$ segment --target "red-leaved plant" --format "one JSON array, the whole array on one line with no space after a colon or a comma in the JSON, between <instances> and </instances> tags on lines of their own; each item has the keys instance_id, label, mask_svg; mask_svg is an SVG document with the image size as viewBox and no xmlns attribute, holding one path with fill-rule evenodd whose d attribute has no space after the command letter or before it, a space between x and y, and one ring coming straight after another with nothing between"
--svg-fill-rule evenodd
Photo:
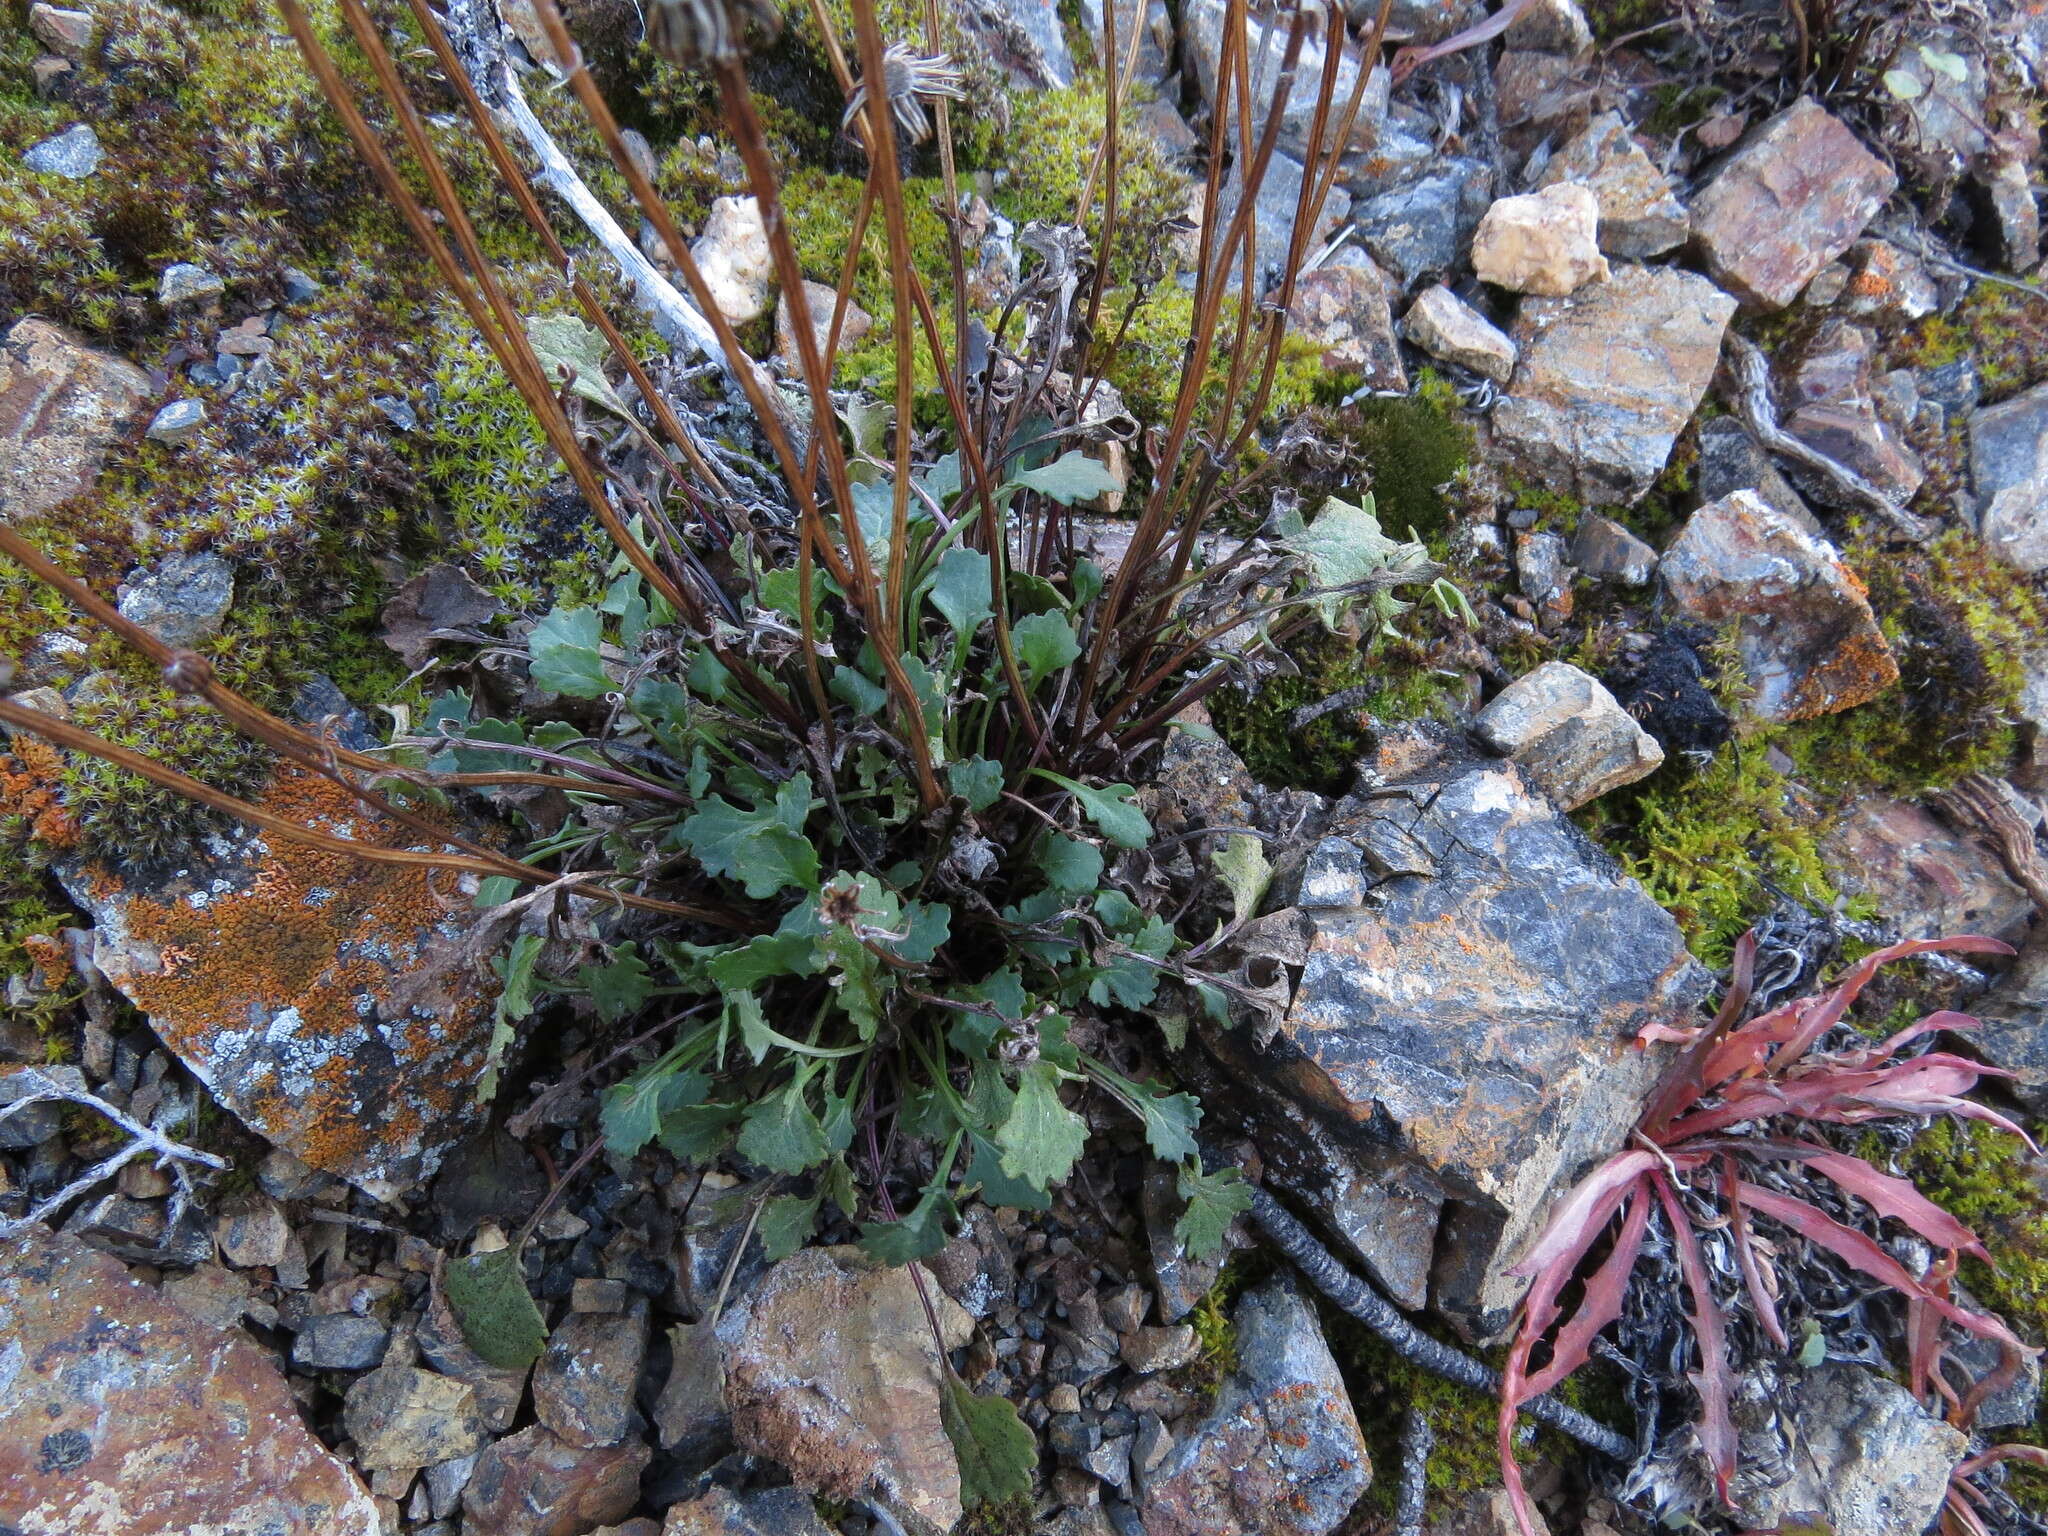
<instances>
[{"instance_id":1,"label":"red-leaved plant","mask_svg":"<svg viewBox=\"0 0 2048 1536\"><path fill-rule=\"evenodd\" d=\"M1929 951L2011 954L2010 946L1981 936L1909 941L1880 950L1855 963L1834 988L1783 1004L1742 1024L1752 990L1754 935L1738 944L1729 986L1716 1019L1701 1030L1648 1027L1638 1043L1677 1042L1684 1047L1639 1124L1631 1144L1575 1185L1512 1273L1532 1277L1504 1374L1498 1432L1503 1475L1523 1536L1534 1536L1527 1496L1511 1446L1518 1405L1557 1386L1587 1360L1597 1335L1619 1317L1654 1207L1664 1212L1689 1298L1699 1368L1689 1376L1701 1401L1696 1434L1724 1507L1736 1468L1737 1438L1730 1410L1735 1375L1695 1224L1679 1189L1715 1211L1714 1227L1730 1232L1749 1305L1765 1335L1780 1349L1790 1349L1778 1312L1771 1249L1753 1235L1753 1217L1771 1219L1906 1299L1910 1386L1923 1403L1942 1403L1951 1422L1967 1427L1981 1401L2010 1382L2031 1351L1999 1319L1955 1302L1949 1281L1962 1254L1989 1259L1975 1235L1905 1180L1800 1134L1799 1124L1850 1125L1947 1113L1982 1120L2027 1139L2020 1126L1964 1096L1996 1069L1941 1050L1898 1059L1901 1048L1930 1033L1973 1027L1978 1021L1957 1012L1935 1011L1877 1045L1824 1053L1815 1050L1884 963ZM1925 1276L1917 1277L1868 1234L1838 1221L1813 1203L1743 1178L1745 1164L1791 1161L1941 1250ZM1960 1396L1939 1372L1942 1321L1997 1343L2001 1365ZM1618 1221L1610 1252L1584 1281L1578 1308L1560 1328L1561 1296L1591 1248ZM1969 1503L1951 1487L1949 1517L1969 1529ZM1531 1352L1548 1338L1548 1363L1531 1371Z\"/></svg>"}]
</instances>

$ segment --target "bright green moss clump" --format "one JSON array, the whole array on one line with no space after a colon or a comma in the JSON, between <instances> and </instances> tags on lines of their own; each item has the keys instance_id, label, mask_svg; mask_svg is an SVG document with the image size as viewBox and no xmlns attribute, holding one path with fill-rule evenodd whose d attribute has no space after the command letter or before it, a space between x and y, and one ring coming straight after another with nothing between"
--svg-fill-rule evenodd
<instances>
[{"instance_id":1,"label":"bright green moss clump","mask_svg":"<svg viewBox=\"0 0 2048 1536\"><path fill-rule=\"evenodd\" d=\"M2048 379L2048 309L2034 298L1998 284L1977 283L1954 310L1929 316L1913 325L1901 337L1893 353L1893 366L1931 368L1966 359L1976 365L1983 402L1996 403Z\"/></svg>"}]
</instances>

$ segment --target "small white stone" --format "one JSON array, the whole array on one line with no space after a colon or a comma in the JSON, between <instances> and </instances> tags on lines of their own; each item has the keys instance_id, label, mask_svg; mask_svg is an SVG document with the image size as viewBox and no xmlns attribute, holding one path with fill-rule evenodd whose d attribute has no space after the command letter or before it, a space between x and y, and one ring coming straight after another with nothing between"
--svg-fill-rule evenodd
<instances>
[{"instance_id":1,"label":"small white stone","mask_svg":"<svg viewBox=\"0 0 2048 1536\"><path fill-rule=\"evenodd\" d=\"M1517 349L1512 340L1449 289L1438 284L1417 295L1401 323L1405 337L1417 347L1442 360L1463 366L1503 384L1510 379L1517 361Z\"/></svg>"},{"instance_id":2,"label":"small white stone","mask_svg":"<svg viewBox=\"0 0 2048 1536\"><path fill-rule=\"evenodd\" d=\"M722 197L713 201L703 233L692 247L692 253L716 306L730 323L740 326L768 312L774 288L772 259L765 226L755 197Z\"/></svg>"},{"instance_id":3,"label":"small white stone","mask_svg":"<svg viewBox=\"0 0 2048 1536\"><path fill-rule=\"evenodd\" d=\"M204 403L194 398L170 402L160 409L153 418L146 434L148 439L169 445L181 444L194 438L205 424L206 414Z\"/></svg>"},{"instance_id":4,"label":"small white stone","mask_svg":"<svg viewBox=\"0 0 2048 1536\"><path fill-rule=\"evenodd\" d=\"M221 278L207 269L192 263L178 262L167 267L159 278L158 301L166 306L217 299L224 293L224 284Z\"/></svg>"},{"instance_id":5,"label":"small white stone","mask_svg":"<svg viewBox=\"0 0 2048 1536\"><path fill-rule=\"evenodd\" d=\"M1472 256L1475 269L1482 280L1513 291L1550 297L1567 297L1590 281L1607 279L1610 269L1598 246L1599 204L1596 195L1582 184L1557 183L1536 193L1498 199L1486 213L1473 240Z\"/></svg>"}]
</instances>

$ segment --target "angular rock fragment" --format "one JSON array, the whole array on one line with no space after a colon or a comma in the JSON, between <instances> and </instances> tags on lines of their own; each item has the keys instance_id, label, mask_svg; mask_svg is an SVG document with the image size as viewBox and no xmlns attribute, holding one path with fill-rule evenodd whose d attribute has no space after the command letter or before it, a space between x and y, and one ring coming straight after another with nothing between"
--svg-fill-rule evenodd
<instances>
[{"instance_id":1,"label":"angular rock fragment","mask_svg":"<svg viewBox=\"0 0 2048 1536\"><path fill-rule=\"evenodd\" d=\"M653 1409L660 1445L690 1463L707 1466L731 1447L731 1428L723 1397L723 1375L719 1349L707 1323L673 1325L669 1331L671 1358L670 1375Z\"/></svg>"},{"instance_id":2,"label":"angular rock fragment","mask_svg":"<svg viewBox=\"0 0 2048 1536\"><path fill-rule=\"evenodd\" d=\"M1717 501L1738 490L1753 491L1768 505L1814 536L1824 535L1820 523L1748 428L1738 419L1722 415L1702 423L1699 433L1700 450L1696 470L1697 486L1702 503Z\"/></svg>"},{"instance_id":3,"label":"angular rock fragment","mask_svg":"<svg viewBox=\"0 0 2048 1536\"><path fill-rule=\"evenodd\" d=\"M1737 491L1696 511L1664 554L1658 571L1664 596L1680 615L1712 625L1737 623L1739 651L1751 690L1745 709L1755 718L1777 721L1799 720L1847 709L1874 698L1898 681L1898 666L1872 612L1864 588L1831 544L1805 531L1748 491Z\"/></svg>"},{"instance_id":4,"label":"angular rock fragment","mask_svg":"<svg viewBox=\"0 0 2048 1536\"><path fill-rule=\"evenodd\" d=\"M173 647L190 648L218 632L232 603L234 586L232 566L218 555L203 553L167 557L151 570L134 573L122 589L117 606L122 615Z\"/></svg>"},{"instance_id":5,"label":"angular rock fragment","mask_svg":"<svg viewBox=\"0 0 2048 1536\"><path fill-rule=\"evenodd\" d=\"M1367 387L1406 393L1409 384L1394 334L1389 303L1389 281L1365 258L1367 265L1329 265L1300 277L1288 313L1290 331L1321 349L1322 367L1334 371L1358 374Z\"/></svg>"},{"instance_id":6,"label":"angular rock fragment","mask_svg":"<svg viewBox=\"0 0 2048 1536\"><path fill-rule=\"evenodd\" d=\"M830 286L805 280L802 293L808 306L813 337L819 354L823 356L832 331L832 322L837 304L837 290ZM775 312L775 342L777 354L792 373L800 372L801 359L795 315L790 297L786 292L778 297ZM862 307L849 299L840 321L838 346L842 352L851 349L864 339L872 329L873 319Z\"/></svg>"},{"instance_id":7,"label":"angular rock fragment","mask_svg":"<svg viewBox=\"0 0 2048 1536\"><path fill-rule=\"evenodd\" d=\"M1853 470L1900 503L1910 500L1924 479L1924 467L1897 430L1878 413L1873 365L1877 343L1871 331L1840 319L1830 319L1806 342L1787 371L1786 430L1816 450Z\"/></svg>"},{"instance_id":8,"label":"angular rock fragment","mask_svg":"<svg viewBox=\"0 0 2048 1536\"><path fill-rule=\"evenodd\" d=\"M1475 233L1471 253L1474 269L1481 280L1515 292L1558 298L1570 295L1588 283L1607 279L1610 269L1598 246L1599 203L1593 192L1581 183L1558 181L1533 194L1501 198L1491 205Z\"/></svg>"},{"instance_id":9,"label":"angular rock fragment","mask_svg":"<svg viewBox=\"0 0 2048 1536\"><path fill-rule=\"evenodd\" d=\"M148 375L127 361L89 348L75 334L40 319L19 319L0 339L0 521L19 522L90 489L108 452L153 391Z\"/></svg>"},{"instance_id":10,"label":"angular rock fragment","mask_svg":"<svg viewBox=\"0 0 2048 1536\"><path fill-rule=\"evenodd\" d=\"M799 1485L842 1500L877 1491L921 1523L948 1530L961 1514L959 1468L940 1418L941 1361L914 1282L904 1269L878 1266L853 1248L811 1248L778 1263L743 1300L730 1306L716 1326L724 1361L726 1399L737 1445L783 1465ZM966 1342L973 1326L967 1315L927 1278L948 1349Z\"/></svg>"},{"instance_id":11,"label":"angular rock fragment","mask_svg":"<svg viewBox=\"0 0 2048 1536\"><path fill-rule=\"evenodd\" d=\"M88 179L97 171L104 159L104 151L95 131L89 124L78 123L60 134L43 140L30 147L21 157L23 166L33 172L76 180Z\"/></svg>"},{"instance_id":12,"label":"angular rock fragment","mask_svg":"<svg viewBox=\"0 0 2048 1536\"><path fill-rule=\"evenodd\" d=\"M1510 393L1496 408L1493 425L1502 443L1529 471L1565 487L1593 506L1631 502L1645 493L1663 469L1675 440L1703 396L1718 364L1721 339L1736 304L1701 277L1671 269L1616 266L1609 280L1568 299L1536 299L1525 303L1514 333L1522 357Z\"/></svg>"},{"instance_id":13,"label":"angular rock fragment","mask_svg":"<svg viewBox=\"0 0 2048 1536\"><path fill-rule=\"evenodd\" d=\"M488 1441L470 1386L407 1364L382 1365L352 1384L345 1399L343 1423L355 1446L356 1463L368 1471L416 1468L475 1453Z\"/></svg>"},{"instance_id":14,"label":"angular rock fragment","mask_svg":"<svg viewBox=\"0 0 2048 1536\"><path fill-rule=\"evenodd\" d=\"M1971 465L1982 536L1988 547L2009 563L2030 573L2048 570L2048 384L1975 412L1970 419Z\"/></svg>"},{"instance_id":15,"label":"angular rock fragment","mask_svg":"<svg viewBox=\"0 0 2048 1536\"><path fill-rule=\"evenodd\" d=\"M1507 382L1513 373L1518 353L1512 340L1449 289L1439 284L1423 290L1412 302L1401 324L1407 340L1434 357L1469 369L1502 384Z\"/></svg>"},{"instance_id":16,"label":"angular rock fragment","mask_svg":"<svg viewBox=\"0 0 2048 1536\"><path fill-rule=\"evenodd\" d=\"M533 1375L534 1408L539 1421L568 1444L585 1447L615 1445L626 1438L638 1421L633 1401L647 1342L647 1310L643 1305L626 1314L573 1313L556 1327Z\"/></svg>"},{"instance_id":17,"label":"angular rock fragment","mask_svg":"<svg viewBox=\"0 0 2048 1536\"><path fill-rule=\"evenodd\" d=\"M1998 857L1979 840L1956 833L1917 803L1865 795L1824 836L1819 847L1833 883L1844 896L1868 898L1905 940L1957 934L1981 934L2015 943L2025 938L2034 911L2030 898L2008 875Z\"/></svg>"},{"instance_id":18,"label":"angular rock fragment","mask_svg":"<svg viewBox=\"0 0 2048 1536\"><path fill-rule=\"evenodd\" d=\"M2035 1116L2048 1110L2048 942L2037 941L2026 946L2011 968L1986 996L1971 1006L1971 1012L1981 1020L1981 1027L1965 1035L1968 1049L1994 1066L2013 1074L2002 1086Z\"/></svg>"},{"instance_id":19,"label":"angular rock fragment","mask_svg":"<svg viewBox=\"0 0 2048 1536\"><path fill-rule=\"evenodd\" d=\"M1523 1285L1501 1273L1547 1216L1552 1196L1625 1137L1661 1069L1661 1053L1631 1048L1643 1025L1685 1021L1707 984L1673 921L1507 764L1461 764L1458 743L1448 741L1434 760L1424 755L1335 810L1332 832L1361 849L1372 883L1361 906L1304 911L1310 935L1299 987L1275 1039L1259 1048L1242 1033L1207 1029L1200 1038L1261 1126L1278 1131L1284 1180L1321 1193L1352 1174L1404 1192L1398 1252L1375 1267L1435 1265L1429 1300L1483 1336L1502 1326ZM1314 1138L1271 1112L1269 1098L1287 1100Z\"/></svg>"},{"instance_id":20,"label":"angular rock fragment","mask_svg":"<svg viewBox=\"0 0 2048 1536\"><path fill-rule=\"evenodd\" d=\"M669 1507L661 1536L831 1536L830 1530L819 1520L811 1498L796 1488L765 1489L738 1496L721 1487L714 1486L695 1498Z\"/></svg>"},{"instance_id":21,"label":"angular rock fragment","mask_svg":"<svg viewBox=\"0 0 2048 1536\"><path fill-rule=\"evenodd\" d=\"M1864 147L1852 131L1813 100L1803 97L1766 123L1727 161L1693 201L1693 229L1712 277L1748 305L1775 310L1791 303L1820 269L1849 248L1894 190L1897 178L1888 165Z\"/></svg>"},{"instance_id":22,"label":"angular rock fragment","mask_svg":"<svg viewBox=\"0 0 2048 1536\"><path fill-rule=\"evenodd\" d=\"M1507 48L1538 50L1576 59L1592 47L1593 37L1587 18L1575 0L1535 0L1518 13L1503 36Z\"/></svg>"},{"instance_id":23,"label":"angular rock fragment","mask_svg":"<svg viewBox=\"0 0 2048 1536\"><path fill-rule=\"evenodd\" d=\"M0 1524L25 1536L154 1536L164 1532L260 1531L281 1536L379 1536L376 1504L352 1471L311 1437L270 1357L239 1330L210 1328L128 1275L120 1264L70 1237L30 1224L0 1242Z\"/></svg>"},{"instance_id":24,"label":"angular rock fragment","mask_svg":"<svg viewBox=\"0 0 2048 1536\"><path fill-rule=\"evenodd\" d=\"M1551 661L1522 676L1496 696L1474 720L1473 731L1490 749L1514 760L1528 778L1563 809L1570 810L1654 771L1664 760L1663 748L1619 705L1601 682L1568 663Z\"/></svg>"},{"instance_id":25,"label":"angular rock fragment","mask_svg":"<svg viewBox=\"0 0 2048 1536\"><path fill-rule=\"evenodd\" d=\"M774 287L773 265L765 225L755 197L714 198L703 231L690 248L712 298L725 319L735 325L743 325L767 313Z\"/></svg>"},{"instance_id":26,"label":"angular rock fragment","mask_svg":"<svg viewBox=\"0 0 2048 1536\"><path fill-rule=\"evenodd\" d=\"M1645 586L1654 574L1658 558L1655 550L1619 523L1597 514L1588 513L1582 517L1568 554L1572 564L1589 576L1612 580L1626 586Z\"/></svg>"},{"instance_id":27,"label":"angular rock fragment","mask_svg":"<svg viewBox=\"0 0 2048 1536\"><path fill-rule=\"evenodd\" d=\"M1316 15L1302 47L1286 104L1278 141L1279 149L1298 160L1306 157L1328 42L1321 31L1324 18ZM1224 0L1195 0L1182 11L1182 43L1205 101L1213 101L1220 64L1227 7ZM1256 14L1249 20L1247 44L1252 73L1251 110L1254 120L1263 125L1279 90L1282 58L1289 24L1286 18L1264 20ZM1378 123L1384 118L1390 91L1390 73L1382 65L1371 72L1346 148L1370 150ZM1335 87L1335 102L1347 104L1357 87L1360 65L1356 48L1346 40Z\"/></svg>"},{"instance_id":28,"label":"angular rock fragment","mask_svg":"<svg viewBox=\"0 0 2048 1536\"><path fill-rule=\"evenodd\" d=\"M1213 1409L1198 1422L1183 1422L1174 1445L1146 1477L1145 1536L1235 1536L1254 1530L1265 1536L1323 1536L1342 1522L1373 1479L1371 1463L1349 1398L1309 1303L1290 1279L1280 1276L1247 1293L1233 1312L1240 1366L1225 1380Z\"/></svg>"},{"instance_id":29,"label":"angular rock fragment","mask_svg":"<svg viewBox=\"0 0 2048 1536\"><path fill-rule=\"evenodd\" d=\"M61 8L38 1L29 7L28 20L29 28L38 40L57 53L73 60L82 57L92 41L95 24L91 11Z\"/></svg>"},{"instance_id":30,"label":"angular rock fragment","mask_svg":"<svg viewBox=\"0 0 2048 1536\"><path fill-rule=\"evenodd\" d=\"M1682 246L1690 234L1689 218L1670 181L1635 139L1625 119L1618 112L1599 113L1550 160L1535 183L1539 189L1566 182L1584 184L1598 200L1598 249L1614 257L1640 261Z\"/></svg>"},{"instance_id":31,"label":"angular rock fragment","mask_svg":"<svg viewBox=\"0 0 2048 1536\"><path fill-rule=\"evenodd\" d=\"M637 1440L617 1446L585 1449L567 1445L541 1426L533 1425L484 1448L461 1498L465 1529L500 1536L583 1536L594 1527L626 1518L638 1503L640 1476L652 1457L652 1448Z\"/></svg>"},{"instance_id":32,"label":"angular rock fragment","mask_svg":"<svg viewBox=\"0 0 2048 1536\"><path fill-rule=\"evenodd\" d=\"M1784 1459L1788 1480L1748 1495L1738 1516L1747 1529L1775 1527L1795 1513L1820 1516L1831 1530L1869 1536L1921 1536L1941 1510L1951 1472L1968 1450L1968 1436L1930 1414L1902 1387L1855 1363L1830 1361L1793 1382L1788 1395L1781 1384L1768 1411L1784 1423L1794 1451Z\"/></svg>"},{"instance_id":33,"label":"angular rock fragment","mask_svg":"<svg viewBox=\"0 0 2048 1536\"><path fill-rule=\"evenodd\" d=\"M1362 243L1378 262L1407 286L1425 274L1448 272L1459 264L1469 239L1489 205L1487 168L1477 160L1455 158L1437 161L1430 171L1408 183L1363 199L1350 210Z\"/></svg>"},{"instance_id":34,"label":"angular rock fragment","mask_svg":"<svg viewBox=\"0 0 2048 1536\"><path fill-rule=\"evenodd\" d=\"M468 1131L487 1038L494 982L465 945L476 914L442 899L453 883L415 867L374 864L237 828L190 854L183 868L141 887L128 872L102 865L70 866L61 875L72 895L94 918L93 961L100 971L147 1014L156 1032L226 1106L267 1139L384 1200L411 1185ZM287 769L260 795L261 803L292 820L348 838L391 835L370 825L350 795L326 780Z\"/></svg>"}]
</instances>

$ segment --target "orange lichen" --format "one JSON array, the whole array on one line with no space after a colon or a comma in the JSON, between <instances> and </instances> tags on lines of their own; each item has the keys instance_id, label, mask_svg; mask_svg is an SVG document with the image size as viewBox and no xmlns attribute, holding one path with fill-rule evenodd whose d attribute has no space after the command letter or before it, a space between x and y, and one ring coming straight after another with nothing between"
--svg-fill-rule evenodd
<instances>
[{"instance_id":1,"label":"orange lichen","mask_svg":"<svg viewBox=\"0 0 2048 1536\"><path fill-rule=\"evenodd\" d=\"M53 850L69 849L78 843L79 826L62 804L58 791L63 762L54 747L25 733L17 736L10 753L0 755L0 820L14 819L27 836Z\"/></svg>"},{"instance_id":2,"label":"orange lichen","mask_svg":"<svg viewBox=\"0 0 2048 1536\"><path fill-rule=\"evenodd\" d=\"M146 1011L167 1043L199 1071L231 1108L316 1167L361 1180L384 1181L384 1169L417 1158L462 1115L481 1066L492 988L463 948L468 914L438 897L429 868L378 864L280 839L246 840L230 855L207 858L147 895L121 894L119 879L102 868L88 882L94 901L120 901L127 940L109 975ZM262 794L258 803L300 825L393 847L417 846L411 835L366 815L343 788L321 777L284 770Z\"/></svg>"}]
</instances>

